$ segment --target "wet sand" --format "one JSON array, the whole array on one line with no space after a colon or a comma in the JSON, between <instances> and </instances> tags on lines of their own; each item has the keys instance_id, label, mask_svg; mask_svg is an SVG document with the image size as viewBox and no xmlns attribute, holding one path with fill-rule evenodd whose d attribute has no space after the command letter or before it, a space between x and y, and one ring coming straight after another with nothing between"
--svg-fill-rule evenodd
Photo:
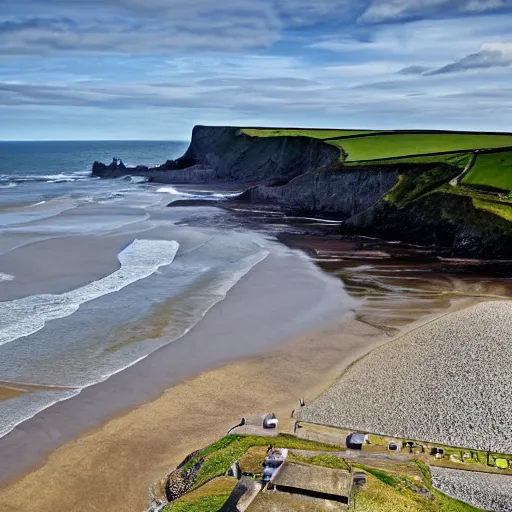
<instances>
[{"instance_id":1,"label":"wet sand","mask_svg":"<svg viewBox=\"0 0 512 512\"><path fill-rule=\"evenodd\" d=\"M192 376L235 360L260 354L312 327L321 325L334 317L341 317L357 304L344 292L340 282L327 276L320 279L318 272L308 261L273 253L238 282L225 299L212 308L198 325L183 337L155 352L142 361L115 375L106 381L85 389L76 397L53 406L20 425L0 440L0 482L4 485L26 471L40 464L48 453L117 415L156 398L166 389ZM162 312L160 307L155 312L156 318L148 317L148 327L161 320ZM191 398L189 407L196 408L195 398ZM233 421L233 415L227 413L228 422ZM0 499L0 511L4 506L5 500Z\"/></svg>"},{"instance_id":2,"label":"wet sand","mask_svg":"<svg viewBox=\"0 0 512 512\"><path fill-rule=\"evenodd\" d=\"M190 452L221 437L241 416L272 410L281 418L283 428L287 427L292 409L297 406L300 397L313 398L335 380L340 371L382 340L381 334L378 330L349 318L302 336L263 355L201 374L170 389L157 399L110 421L101 427L63 446L50 455L46 463L0 492L0 511L7 512L36 510L40 512L53 512L57 510L88 511L122 510L126 512L141 512L147 504L148 487L164 475L166 471Z\"/></svg>"},{"instance_id":3,"label":"wet sand","mask_svg":"<svg viewBox=\"0 0 512 512\"><path fill-rule=\"evenodd\" d=\"M24 391L12 388L13 387L5 387L0 385L0 401L7 400L17 397L23 394L25 392Z\"/></svg>"},{"instance_id":4,"label":"wet sand","mask_svg":"<svg viewBox=\"0 0 512 512\"><path fill-rule=\"evenodd\" d=\"M363 288L382 297L392 296L392 305L367 299L364 318L360 316L361 307L347 296L345 309L313 285L318 280L292 279L298 290L309 289L309 300L303 303L304 294L294 293L294 286L283 286L285 272L293 272L284 261L270 273L262 266L242 279L221 303L217 304L194 329L182 338L101 384L88 388L75 398L58 404L21 425L0 441L0 512L78 510L86 512L112 510L140 512L147 504L147 488L190 452L219 438L242 416L273 410L280 417L283 430L291 424L290 414L302 396L309 402L333 384L346 367L390 338L369 313L381 312L391 318L394 311L411 302L406 293L400 302L400 290L391 293L379 287L385 282L374 271L370 280L364 284L348 282L354 296L365 295ZM468 303L452 303L453 282L448 296L423 304L422 311L407 312L408 321L430 312L424 322L447 311L446 307L458 308ZM322 310L321 298L339 308L335 321L332 312L322 320L316 315L316 328L306 314L314 302ZM390 327L403 329L402 322L392 321ZM420 292L418 302L424 298Z\"/></svg>"}]
</instances>

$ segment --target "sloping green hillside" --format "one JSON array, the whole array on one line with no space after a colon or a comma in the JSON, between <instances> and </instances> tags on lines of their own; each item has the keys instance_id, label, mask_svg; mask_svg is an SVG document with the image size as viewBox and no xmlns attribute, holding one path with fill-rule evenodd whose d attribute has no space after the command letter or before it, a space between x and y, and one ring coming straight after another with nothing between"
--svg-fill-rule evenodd
<instances>
[{"instance_id":1,"label":"sloping green hillside","mask_svg":"<svg viewBox=\"0 0 512 512\"><path fill-rule=\"evenodd\" d=\"M344 162L345 167L371 166L401 166L415 164L445 164L456 167L463 171L474 152L453 152L441 154L404 156L395 158L350 161Z\"/></svg>"},{"instance_id":2,"label":"sloping green hillside","mask_svg":"<svg viewBox=\"0 0 512 512\"><path fill-rule=\"evenodd\" d=\"M348 155L347 161L370 160L375 160L413 155L419 155L431 153L466 151L477 149L506 147L512 145L512 135L441 133L391 133L375 135L354 137L332 140L328 140L329 143L343 148Z\"/></svg>"},{"instance_id":3,"label":"sloping green hillside","mask_svg":"<svg viewBox=\"0 0 512 512\"><path fill-rule=\"evenodd\" d=\"M386 172L396 174L398 179L393 187L376 202L377 210L384 212L367 225L368 229L376 229L372 222L385 223L390 211L389 206L399 210L392 214L399 218L403 210L414 209L418 202L430 204L428 197L432 195L447 205L438 223L449 235L446 240L451 240L450 229L454 232L471 221L482 232L498 234L493 223L512 222L512 198L507 197L512 190L512 133L487 133L432 131L380 131L368 132L353 130L252 129L243 131L253 136L263 137L303 135L322 139L327 143L343 149L338 166L332 165L318 170L333 176L333 183L346 173L350 188L366 183L365 194L372 190L372 173L382 178ZM466 218L452 216L451 203L466 205ZM326 207L322 200L304 201L295 201L292 207L297 208L297 202L310 209L312 204L321 209ZM351 189L345 190L341 188L337 192L341 202L350 200ZM361 171L362 178L353 176L356 170ZM307 196L307 190L301 190L300 194ZM392 223L386 229L393 231ZM332 185L329 194L333 193Z\"/></svg>"},{"instance_id":4,"label":"sloping green hillside","mask_svg":"<svg viewBox=\"0 0 512 512\"><path fill-rule=\"evenodd\" d=\"M490 187L506 191L512 191L512 150L509 150L501 152L478 154L475 164L462 183L468 185L481 186Z\"/></svg>"},{"instance_id":5,"label":"sloping green hillside","mask_svg":"<svg viewBox=\"0 0 512 512\"><path fill-rule=\"evenodd\" d=\"M255 137L266 137L289 136L301 136L321 139L325 139L373 133L375 132L370 130L330 129L290 129L282 128L260 129L258 128L254 129L244 128L242 131L248 135Z\"/></svg>"}]
</instances>

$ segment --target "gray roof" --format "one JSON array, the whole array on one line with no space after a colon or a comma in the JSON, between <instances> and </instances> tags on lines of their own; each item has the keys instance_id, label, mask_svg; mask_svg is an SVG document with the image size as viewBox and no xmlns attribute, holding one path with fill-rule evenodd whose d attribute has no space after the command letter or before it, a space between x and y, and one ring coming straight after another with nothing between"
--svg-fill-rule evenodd
<instances>
[{"instance_id":1,"label":"gray roof","mask_svg":"<svg viewBox=\"0 0 512 512\"><path fill-rule=\"evenodd\" d=\"M307 490L342 497L349 497L352 486L352 476L349 471L286 461L274 475L270 481L275 485Z\"/></svg>"},{"instance_id":2,"label":"gray roof","mask_svg":"<svg viewBox=\"0 0 512 512\"><path fill-rule=\"evenodd\" d=\"M362 434L353 433L348 436L348 440L350 443L357 444L364 444L365 436L366 435Z\"/></svg>"}]
</instances>

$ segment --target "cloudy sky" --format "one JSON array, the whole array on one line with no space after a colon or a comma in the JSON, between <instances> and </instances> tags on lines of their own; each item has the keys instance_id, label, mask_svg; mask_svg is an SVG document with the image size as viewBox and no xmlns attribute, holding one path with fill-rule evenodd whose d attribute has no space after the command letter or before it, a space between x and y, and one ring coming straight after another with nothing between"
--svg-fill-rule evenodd
<instances>
[{"instance_id":1,"label":"cloudy sky","mask_svg":"<svg viewBox=\"0 0 512 512\"><path fill-rule=\"evenodd\" d=\"M512 0L51 0L0 0L0 139L188 139L193 124L215 124L368 128L438 128L512 131Z\"/></svg>"}]
</instances>

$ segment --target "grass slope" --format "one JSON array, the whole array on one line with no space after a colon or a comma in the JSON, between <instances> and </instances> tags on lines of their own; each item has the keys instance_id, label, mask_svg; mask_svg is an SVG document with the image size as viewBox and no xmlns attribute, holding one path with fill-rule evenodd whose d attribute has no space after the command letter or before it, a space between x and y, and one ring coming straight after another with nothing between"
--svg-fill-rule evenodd
<instances>
[{"instance_id":1,"label":"grass slope","mask_svg":"<svg viewBox=\"0 0 512 512\"><path fill-rule=\"evenodd\" d=\"M420 469L423 476L422 484L406 475L391 475L384 471L364 466L359 466L368 473L368 480L365 488L356 490L354 501L354 512L478 512L480 509L454 499L434 490L431 485L430 470L421 463ZM421 486L431 494L423 494L417 491Z\"/></svg>"},{"instance_id":2,"label":"grass slope","mask_svg":"<svg viewBox=\"0 0 512 512\"><path fill-rule=\"evenodd\" d=\"M215 479L202 487L185 495L178 500L165 507L162 512L213 512L217 511L222 507L229 497L237 482L234 478L221 477Z\"/></svg>"},{"instance_id":3,"label":"grass slope","mask_svg":"<svg viewBox=\"0 0 512 512\"><path fill-rule=\"evenodd\" d=\"M329 143L343 148L348 154L347 161L373 160L431 153L468 151L478 149L506 147L512 145L512 135L441 133L388 133L376 135L354 137L328 141Z\"/></svg>"},{"instance_id":4,"label":"grass slope","mask_svg":"<svg viewBox=\"0 0 512 512\"><path fill-rule=\"evenodd\" d=\"M502 218L508 221L512 221L512 200L506 196L502 196L489 194L484 191L465 186L463 187L453 187L446 183L439 187L436 191L448 194L462 196L471 198L473 205L476 210L485 211Z\"/></svg>"},{"instance_id":5,"label":"grass slope","mask_svg":"<svg viewBox=\"0 0 512 512\"><path fill-rule=\"evenodd\" d=\"M472 169L463 180L463 184L469 185L490 187L506 191L512 191L512 150L501 152L479 154Z\"/></svg>"},{"instance_id":6,"label":"grass slope","mask_svg":"<svg viewBox=\"0 0 512 512\"><path fill-rule=\"evenodd\" d=\"M252 436L230 435L222 439L200 451L198 457L191 459L183 469L186 469L193 466L200 458L204 458L204 462L198 474L194 487L196 488L215 477L223 475L235 461L239 459L252 447L263 446L267 447L271 444L284 448L324 451L329 451L333 449L332 445L325 444L312 441L303 440L290 436L282 434L275 438L271 438Z\"/></svg>"},{"instance_id":7,"label":"grass slope","mask_svg":"<svg viewBox=\"0 0 512 512\"><path fill-rule=\"evenodd\" d=\"M369 133L375 133L369 130L340 130L338 129L334 130L322 129L318 130L312 129L296 129L277 128L273 129L241 129L246 134L255 137L265 137L288 136L301 136L322 139L368 134Z\"/></svg>"}]
</instances>

